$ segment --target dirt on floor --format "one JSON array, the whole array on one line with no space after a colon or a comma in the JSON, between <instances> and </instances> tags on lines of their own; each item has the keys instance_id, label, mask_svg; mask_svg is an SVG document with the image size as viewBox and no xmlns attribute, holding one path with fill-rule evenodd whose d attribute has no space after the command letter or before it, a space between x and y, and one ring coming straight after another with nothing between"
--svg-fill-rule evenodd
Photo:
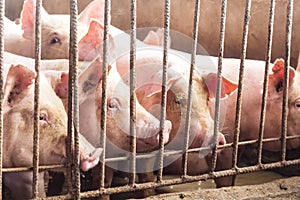
<instances>
[{"instance_id":1,"label":"dirt on floor","mask_svg":"<svg viewBox=\"0 0 300 200\"><path fill-rule=\"evenodd\" d=\"M256 200L265 199L263 200L274 199L284 200L288 199L293 200L300 199L300 176L296 177L280 179L267 183L257 185L239 186L229 187L217 189L205 189L194 191L174 193L164 194L158 195L151 197L145 199L150 200L171 200L182 199L187 200L191 199L206 200L233 200L237 199L250 200Z\"/></svg>"}]
</instances>

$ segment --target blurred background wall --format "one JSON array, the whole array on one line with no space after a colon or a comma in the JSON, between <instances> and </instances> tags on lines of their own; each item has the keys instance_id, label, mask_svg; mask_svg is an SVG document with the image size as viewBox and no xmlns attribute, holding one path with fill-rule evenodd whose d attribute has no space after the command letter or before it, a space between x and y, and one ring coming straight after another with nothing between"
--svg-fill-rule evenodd
<instances>
[{"instance_id":1,"label":"blurred background wall","mask_svg":"<svg viewBox=\"0 0 300 200\"><path fill-rule=\"evenodd\" d=\"M256 59L265 59L267 40L269 13L270 1L264 0L253 0L252 3L247 53L247 58ZM218 56L219 44L220 16L221 6L221 0L207 0L201 2L199 33L198 41L210 55ZM245 7L245 1L237 0L228 0L227 7L227 13L225 37L225 57L230 57L239 58L240 56L243 31L243 27ZM193 20L195 0L171 0L171 29L192 37L193 29ZM164 0L137 0L137 27L162 27L164 14ZM275 19L272 55L273 62L276 58L285 56L285 39L287 0L277 0ZM128 30L130 26L130 0L112 0L112 24L117 27L124 30ZM300 42L300 38L298 34L300 33L300 1L295 1L294 5L292 45L292 66L296 66L299 52ZM50 13L69 13L69 0L44 0L43 4L46 10ZM19 17L23 2L22 0L6 0L6 16L12 20ZM92 0L78 0L79 13ZM177 38L172 38L172 43L180 46L181 41L177 41Z\"/></svg>"}]
</instances>

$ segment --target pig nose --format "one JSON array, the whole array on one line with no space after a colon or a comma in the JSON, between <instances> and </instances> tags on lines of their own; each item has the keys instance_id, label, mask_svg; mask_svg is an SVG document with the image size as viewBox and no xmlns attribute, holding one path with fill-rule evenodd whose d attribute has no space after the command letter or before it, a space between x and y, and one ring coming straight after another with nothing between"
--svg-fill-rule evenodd
<instances>
[{"instance_id":1,"label":"pig nose","mask_svg":"<svg viewBox=\"0 0 300 200\"><path fill-rule=\"evenodd\" d=\"M172 127L172 123L168 120L166 120L164 126L164 133L163 131L164 141L162 142L167 143L169 141L169 137ZM159 141L159 133L157 136L157 141Z\"/></svg>"},{"instance_id":2,"label":"pig nose","mask_svg":"<svg viewBox=\"0 0 300 200\"><path fill-rule=\"evenodd\" d=\"M219 133L218 136L218 145L225 145L226 144L226 140L223 134L221 133Z\"/></svg>"}]
</instances>

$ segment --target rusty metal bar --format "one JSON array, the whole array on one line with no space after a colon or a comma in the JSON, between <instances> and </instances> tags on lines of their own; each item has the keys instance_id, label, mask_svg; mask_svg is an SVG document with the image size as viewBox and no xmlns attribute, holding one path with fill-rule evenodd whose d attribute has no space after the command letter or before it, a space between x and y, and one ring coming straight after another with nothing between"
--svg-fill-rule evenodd
<instances>
[{"instance_id":1,"label":"rusty metal bar","mask_svg":"<svg viewBox=\"0 0 300 200\"><path fill-rule=\"evenodd\" d=\"M134 185L136 178L136 92L135 94L136 86L136 68L135 64L136 60L136 0L131 0L131 20L130 41L130 120L130 153L130 171L131 173L129 181L131 185Z\"/></svg>"},{"instance_id":2,"label":"rusty metal bar","mask_svg":"<svg viewBox=\"0 0 300 200\"><path fill-rule=\"evenodd\" d=\"M86 192L81 193L81 198L86 198L97 197L97 196L105 194L106 195L119 193L126 192L130 192L152 188L164 187L165 186L180 184L193 182L201 180L205 180L213 178L228 176L231 176L237 174L241 174L253 172L261 170L271 169L280 167L285 166L300 164L300 159L296 159L298 160L293 160L276 162L271 164L265 164L253 166L234 169L231 169L222 171L214 172L211 174L205 174L197 176L187 176L184 178L177 178L169 180L163 180L160 182L152 182L140 184L136 184L135 187L125 186L118 187L112 188L108 188L99 193L99 190Z\"/></svg>"},{"instance_id":3,"label":"rusty metal bar","mask_svg":"<svg viewBox=\"0 0 300 200\"><path fill-rule=\"evenodd\" d=\"M2 164L3 160L3 107L4 87L4 60L3 56L4 52L4 22L5 4L5 0L1 1L0 2L0 195L2 198L2 182L3 166Z\"/></svg>"},{"instance_id":4,"label":"rusty metal bar","mask_svg":"<svg viewBox=\"0 0 300 200\"><path fill-rule=\"evenodd\" d=\"M167 77L168 57L168 47L169 41L170 21L170 4L171 4L170 0L165 0L164 19L164 34L163 55L163 64L162 85L162 90L161 103L160 122L159 143L159 168L157 176L157 181L160 182L162 181L163 166L163 162L164 142L164 135L166 115L167 92L166 81L167 83Z\"/></svg>"},{"instance_id":5,"label":"rusty metal bar","mask_svg":"<svg viewBox=\"0 0 300 200\"><path fill-rule=\"evenodd\" d=\"M77 28L78 15L77 0L70 0L70 47L69 51L70 67L69 71L72 78L72 90L71 88L73 103L72 107L73 111L74 140L72 170L73 175L72 176L73 183L72 194L74 199L80 199L80 173L79 164L80 160L79 149L79 115L78 92L78 41L77 37L78 33Z\"/></svg>"},{"instance_id":6,"label":"rusty metal bar","mask_svg":"<svg viewBox=\"0 0 300 200\"><path fill-rule=\"evenodd\" d=\"M163 187L167 186L180 184L189 183L197 181L210 179L219 177L230 176L237 174L241 174L259 171L262 170L272 169L280 167L300 164L300 159L295 160L281 161L278 162L267 164L258 165L240 168L226 170L210 173L212 174L205 174L197 176L187 176L183 178L178 178L167 180L163 180L160 182L152 182L140 184L136 184L135 187L128 186L128 185L119 187L109 188L101 191L97 190L85 192L81 193L81 198L88 198L97 197L101 195L105 195L114 194L125 192L132 192L140 190ZM46 199L71 199L70 195L60 195L62 196L49 197Z\"/></svg>"},{"instance_id":7,"label":"rusty metal bar","mask_svg":"<svg viewBox=\"0 0 300 200\"><path fill-rule=\"evenodd\" d=\"M281 142L282 160L284 161L286 158L286 144L287 128L288 108L288 95L289 75L290 58L291 44L292 25L293 7L293 0L289 0L288 2L287 9L287 15L286 36L286 49L285 64L284 73L283 90L283 94L282 113Z\"/></svg>"},{"instance_id":8,"label":"rusty metal bar","mask_svg":"<svg viewBox=\"0 0 300 200\"><path fill-rule=\"evenodd\" d=\"M216 166L217 156L216 152L217 148L217 141L219 129L219 124L220 106L220 102L221 86L222 70L224 50L225 29L226 15L227 4L227 0L222 0L221 14L220 33L219 49L218 62L218 69L217 82L216 99L215 103L214 124L214 136L213 140L215 145L213 147L211 171L213 172L215 170Z\"/></svg>"},{"instance_id":9,"label":"rusty metal bar","mask_svg":"<svg viewBox=\"0 0 300 200\"><path fill-rule=\"evenodd\" d=\"M237 167L238 157L238 144L240 132L241 111L242 103L242 94L244 82L244 71L246 55L247 44L250 16L251 4L251 0L247 0L246 3L244 20L243 35L242 44L240 68L239 78L238 89L237 97L236 112L235 124L234 137L233 144L234 142L233 148L233 152L232 157L233 155L232 165L235 169Z\"/></svg>"},{"instance_id":10,"label":"rusty metal bar","mask_svg":"<svg viewBox=\"0 0 300 200\"><path fill-rule=\"evenodd\" d=\"M39 101L40 97L40 71L41 49L41 12L42 0L36 0L35 21L35 69L36 73L34 89L34 122L33 149L33 175L32 194L32 198L37 198L38 196L38 184L39 162L39 119L40 105Z\"/></svg>"},{"instance_id":11,"label":"rusty metal bar","mask_svg":"<svg viewBox=\"0 0 300 200\"><path fill-rule=\"evenodd\" d=\"M3 168L2 171L6 173L7 172L17 172L32 171L33 167L17 167L19 168L13 167L15 168ZM57 169L62 169L64 168L65 170L65 166L63 165L48 165L46 166L39 166L39 170Z\"/></svg>"},{"instance_id":12,"label":"rusty metal bar","mask_svg":"<svg viewBox=\"0 0 300 200\"><path fill-rule=\"evenodd\" d=\"M102 86L101 84L102 90L102 98L101 111L100 132L100 138L101 146L103 149L102 156L101 154L100 173L101 177L100 182L100 186L99 191L101 191L105 186L105 162L106 134L106 119L107 111L106 113L107 97L107 90L106 92L107 84L107 78L108 74L107 70L108 66L109 42L109 35L110 17L111 2L110 0L106 0L105 2L104 13L104 25L103 46L103 57Z\"/></svg>"},{"instance_id":13,"label":"rusty metal bar","mask_svg":"<svg viewBox=\"0 0 300 200\"><path fill-rule=\"evenodd\" d=\"M190 122L191 115L192 101L193 81L194 72L195 64L195 58L197 50L198 36L199 19L200 13L200 0L197 0L195 3L194 17L193 34L193 44L191 58L190 74L189 79L188 97L187 112L185 124L185 131L186 135L184 142L184 149L185 151L182 157L182 174L184 178L187 174L187 165L188 153L187 151L189 146L189 142Z\"/></svg>"},{"instance_id":14,"label":"rusty metal bar","mask_svg":"<svg viewBox=\"0 0 300 200\"><path fill-rule=\"evenodd\" d=\"M260 120L259 132L258 149L258 163L261 164L262 156L263 139L264 131L265 119L267 102L268 90L268 86L269 78L268 74L270 66L271 59L271 55L273 36L273 29L275 10L275 6L276 2L275 0L271 0L269 20L268 31L268 41L267 46L266 61L264 78L263 89L262 102Z\"/></svg>"}]
</instances>

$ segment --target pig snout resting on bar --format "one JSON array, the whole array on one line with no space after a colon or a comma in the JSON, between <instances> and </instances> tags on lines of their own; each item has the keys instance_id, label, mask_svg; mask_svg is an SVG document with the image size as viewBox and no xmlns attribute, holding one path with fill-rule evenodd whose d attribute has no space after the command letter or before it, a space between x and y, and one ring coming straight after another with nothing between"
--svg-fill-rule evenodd
<instances>
[{"instance_id":1,"label":"pig snout resting on bar","mask_svg":"<svg viewBox=\"0 0 300 200\"><path fill-rule=\"evenodd\" d=\"M5 65L5 81L3 105L4 111L4 130L3 147L4 151L3 164L4 167L31 167L33 155L33 132L34 88L35 72L28 68L22 65ZM39 123L40 127L39 136L39 165L46 165L65 164L66 160L67 117L60 99L58 98L46 79L41 75L40 82L40 104ZM5 173L3 176L5 185L12 191L12 196L16 199L27 199L31 198L32 182L32 172L14 172L12 173ZM100 152L97 151L81 137L80 138L84 145L81 144L80 148L81 166L86 170L98 163L99 156L96 158L92 157ZM42 170L39 174L39 196L45 196L44 185L44 173ZM16 183L15 179L18 179L18 183Z\"/></svg>"},{"instance_id":2,"label":"pig snout resting on bar","mask_svg":"<svg viewBox=\"0 0 300 200\"><path fill-rule=\"evenodd\" d=\"M107 157L113 157L118 155L127 154L130 150L130 127L129 123L130 117L129 102L130 93L128 85L125 84L121 78L115 66L113 65L108 66L107 87L107 103L106 108L107 112L106 129L106 135L107 139L106 152ZM89 142L96 147L100 145L100 128L102 97L102 90L101 86L102 82L102 63L96 59L92 64L85 69L80 75L78 80L79 84L78 88L79 94L79 110L80 132L86 137ZM137 152L149 152L159 148L159 120L148 112L136 100L136 118ZM69 75L65 72L61 72L61 74L55 75L48 72L48 78L54 81L52 85L58 96L61 97L63 101L67 99L68 83L66 76ZM164 133L164 144L168 141L170 131L172 126L171 121L165 121ZM107 187L111 184L113 172L108 162L108 167L106 167L106 176L105 178ZM98 175L99 171L95 170L94 178L96 178L96 183L99 179ZM147 163L146 166L151 168L151 164Z\"/></svg>"},{"instance_id":3,"label":"pig snout resting on bar","mask_svg":"<svg viewBox=\"0 0 300 200\"><path fill-rule=\"evenodd\" d=\"M167 93L166 118L171 121L173 126L170 135L169 143L165 146L165 150L184 150L185 127L188 98L189 77L190 63L178 54L173 54L172 52L168 54L167 73L167 81L166 85ZM189 148L204 147L212 147L213 143L213 121L210 108L211 104L210 99L215 98L216 84L216 74L212 73L208 75L200 76L196 71L193 80L193 90L191 111L190 130L189 134L190 136L188 143ZM159 117L160 115L162 72L162 62L163 64L162 50L157 48L151 49L142 49L137 51L136 60L137 94L138 99L143 107L155 116ZM209 166L205 158L211 153L211 149L202 151L203 156L199 157L199 153L190 153L188 159L188 175L194 175L204 173L209 171ZM169 156L164 159L165 173L181 174L181 155L176 156ZM125 56L118 59L117 64L118 71L120 72L124 81L129 85L129 56ZM237 88L236 84L223 77L222 79L223 87L221 95L222 98L230 94ZM217 142L221 145L226 143L225 137L222 133L218 133Z\"/></svg>"}]
</instances>

